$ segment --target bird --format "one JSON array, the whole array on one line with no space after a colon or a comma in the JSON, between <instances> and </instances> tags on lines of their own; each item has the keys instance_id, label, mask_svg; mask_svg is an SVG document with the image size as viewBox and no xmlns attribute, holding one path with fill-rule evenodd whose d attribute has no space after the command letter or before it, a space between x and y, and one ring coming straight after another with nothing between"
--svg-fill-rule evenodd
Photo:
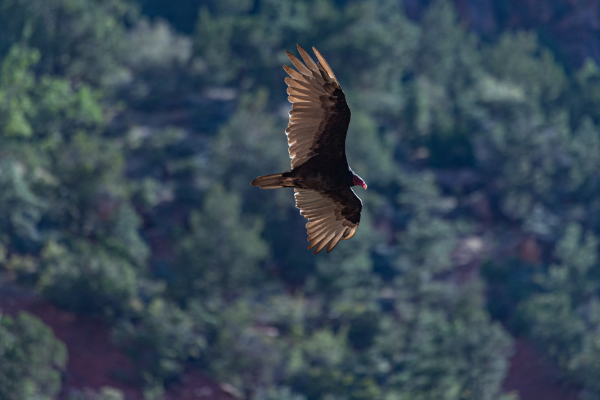
<instances>
[{"instance_id":1,"label":"bird","mask_svg":"<svg viewBox=\"0 0 600 400\"><path fill-rule=\"evenodd\" d=\"M288 100L292 105L286 131L289 155L291 159L291 170L282 173L260 176L252 181L250 185L264 189L274 189L288 187L294 187L295 204L301 215L308 219L306 226L310 250L314 248L315 255L325 248L328 254L341 240L351 239L355 234L360 222L362 202L350 187L360 186L367 190L367 185L349 166L345 151L345 142L351 115L344 93L330 66L316 48L312 48L318 60L316 63L306 51L298 44L298 51L304 63L292 54L285 51L296 70L284 64L284 69L289 76L284 79L287 85Z\"/></svg>"}]
</instances>

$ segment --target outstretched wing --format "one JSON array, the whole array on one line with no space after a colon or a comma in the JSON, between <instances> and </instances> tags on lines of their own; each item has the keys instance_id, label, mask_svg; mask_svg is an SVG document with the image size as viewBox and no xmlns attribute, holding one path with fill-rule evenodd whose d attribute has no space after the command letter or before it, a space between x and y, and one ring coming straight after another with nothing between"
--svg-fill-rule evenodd
<instances>
[{"instance_id":1,"label":"outstretched wing","mask_svg":"<svg viewBox=\"0 0 600 400\"><path fill-rule=\"evenodd\" d=\"M306 65L290 53L286 52L289 58L298 71L284 65L283 67L290 77L286 78L288 99L293 105L289 115L289 122L286 131L292 168L296 167L313 157L317 155L324 155L335 160L339 159L345 161L345 140L351 114L343 92L333 72L321 54L313 47L319 62L315 63L304 49L298 44L298 49Z\"/></svg>"},{"instance_id":2,"label":"outstretched wing","mask_svg":"<svg viewBox=\"0 0 600 400\"><path fill-rule=\"evenodd\" d=\"M309 189L294 188L296 205L302 215L310 221L306 225L310 250L315 247L314 255L318 253L327 246L326 253L330 252L340 240L346 240L353 237L359 225L362 202L350 188L322 192Z\"/></svg>"}]
</instances>

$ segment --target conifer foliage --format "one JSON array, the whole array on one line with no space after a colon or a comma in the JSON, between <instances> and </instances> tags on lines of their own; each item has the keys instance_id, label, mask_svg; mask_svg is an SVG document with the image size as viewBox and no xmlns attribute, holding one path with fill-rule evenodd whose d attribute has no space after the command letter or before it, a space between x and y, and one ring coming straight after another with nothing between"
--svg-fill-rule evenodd
<instances>
[{"instance_id":1,"label":"conifer foliage","mask_svg":"<svg viewBox=\"0 0 600 400\"><path fill-rule=\"evenodd\" d=\"M433 0L415 20L407 18L401 1L300 0L291 2L274 0L182 0L175 6L165 0L0 0L0 273L0 285L16 285L78 315L100 317L111 328L113 341L130 355L147 398L159 398L188 371L199 370L245 400L362 400L381 399L500 400L515 399L502 391L515 335L529 340L557 366L564 381L577 386L588 399L599 398L600 267L597 259L600 230L600 69L591 61L576 70L563 68L546 36L543 42L534 31L500 31L483 38L466 29L450 0ZM290 201L291 192L253 190L248 182L264 173L288 168L285 133L289 110L282 66L296 44L317 47L334 68L353 113L345 151L368 185L357 236L319 259L306 250L305 222ZM28 314L0 316L0 399L56 398L67 359L65 348L43 323ZM120 399L121 392L110 390L89 395ZM72 392L73 400L88 395Z\"/></svg>"}]
</instances>

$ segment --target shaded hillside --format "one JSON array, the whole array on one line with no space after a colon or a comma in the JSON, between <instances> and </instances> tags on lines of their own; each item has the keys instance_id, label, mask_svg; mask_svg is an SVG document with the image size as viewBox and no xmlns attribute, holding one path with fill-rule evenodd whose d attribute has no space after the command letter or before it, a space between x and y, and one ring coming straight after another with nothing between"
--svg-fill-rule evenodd
<instances>
[{"instance_id":1,"label":"shaded hillside","mask_svg":"<svg viewBox=\"0 0 600 400\"><path fill-rule=\"evenodd\" d=\"M589 58L600 63L600 1L594 0L452 0L464 26L488 38L492 39L504 32L512 30L533 30L539 34L542 42L554 50L559 58L573 68L578 68ZM171 7L169 0L139 0L143 10L151 17L166 19L182 32L189 34L193 33L196 22L196 11L201 7L212 3L198 0L182 0L179 7ZM408 16L418 20L433 0L398 0L403 4Z\"/></svg>"},{"instance_id":2,"label":"shaded hillside","mask_svg":"<svg viewBox=\"0 0 600 400\"><path fill-rule=\"evenodd\" d=\"M109 0L0 0L0 23L7 31L0 39L0 117L0 268L12 287L26 288L22 307L40 315L71 348L73 368L65 374L65 390L106 384L155 399L180 387L178 396L207 396L209 391L194 385L207 375L244 400L366 400L389 398L464 400L508 400L510 391L572 395L574 388L589 398L599 398L600 263L598 257L600 219L600 69L593 63L565 68L561 26L583 3L556 3L543 11L536 2L516 9L509 2L453 3L446 0L401 5L398 0L357 1L335 0L201 0L180 2ZM318 258L306 251L306 221L298 214L291 191L262 191L248 185L254 177L290 168L284 132L289 113L282 64L297 43L318 48L334 70L353 112L345 149L353 169L369 184L369 191L358 191L364 206L357 236ZM40 371L49 371L46 399L60 390L62 358L40 360ZM51 341L49 330L34 321L31 343ZM0 379L1 394L13 390L4 381L29 391L27 382ZM24 359L14 356L13 371L25 368ZM0 337L0 349L10 349L7 337ZM6 317L5 330L20 328ZM86 349L80 337L95 339Z\"/></svg>"},{"instance_id":3,"label":"shaded hillside","mask_svg":"<svg viewBox=\"0 0 600 400\"><path fill-rule=\"evenodd\" d=\"M112 342L107 324L100 319L87 317L60 310L51 304L30 292L12 285L2 284L0 288L0 312L15 316L20 312L27 312L39 318L52 329L55 336L65 344L68 352L68 362L64 375L60 399L68 399L71 393L100 393L104 387L117 388L124 396L124 400L144 400L143 389L134 370L134 366L123 350L116 347ZM194 370L181 376L181 381L171 386L166 392L166 400L191 400L195 399L214 400L232 400L232 396L227 394L216 384Z\"/></svg>"},{"instance_id":4,"label":"shaded hillside","mask_svg":"<svg viewBox=\"0 0 600 400\"><path fill-rule=\"evenodd\" d=\"M486 37L495 38L501 33L510 30L534 30L540 37L542 42L551 47L559 59L566 63L569 67L578 69L588 58L600 63L600 1L596 0L474 0L453 0L463 24L470 29ZM410 17L419 18L430 2L418 0L402 0Z\"/></svg>"},{"instance_id":5,"label":"shaded hillside","mask_svg":"<svg viewBox=\"0 0 600 400\"><path fill-rule=\"evenodd\" d=\"M132 371L133 366L123 351L118 349L112 344L106 324L102 320L88 318L59 310L52 305L26 291L5 284L0 287L0 312L15 315L23 310L36 316L49 326L60 340L65 343L68 350L69 359L64 377L61 399L66 399L71 392L91 390L97 393L107 386L119 389L124 394L124 400L143 400L143 394L140 386L133 381L135 375ZM502 387L509 393L518 393L520 400L577 400L578 391L560 382L559 370L546 358L540 355L531 344L519 338L516 343L509 370ZM227 394L217 385L198 372L194 371L183 375L180 382L170 386L166 393L166 400L230 400L234 398Z\"/></svg>"}]
</instances>

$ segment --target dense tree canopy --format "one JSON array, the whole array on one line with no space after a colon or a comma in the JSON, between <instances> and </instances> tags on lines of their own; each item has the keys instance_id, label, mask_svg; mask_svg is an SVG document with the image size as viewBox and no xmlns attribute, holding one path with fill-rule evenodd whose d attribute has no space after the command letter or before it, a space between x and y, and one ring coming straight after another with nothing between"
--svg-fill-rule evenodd
<instances>
[{"instance_id":1,"label":"dense tree canopy","mask_svg":"<svg viewBox=\"0 0 600 400\"><path fill-rule=\"evenodd\" d=\"M114 341L131 355L148 398L157 398L188 369L198 369L248 400L422 399L459 400L514 399L500 390L512 351L512 337L527 337L558 366L565 379L581 388L586 399L599 397L600 275L597 238L600 234L600 68L591 61L576 70L566 69L532 31L505 31L483 38L465 29L450 0L433 0L417 20L407 18L399 0L181 1L175 6L160 0L0 0L0 247L0 275L75 313L100 315L112 327ZM289 168L284 131L288 113L282 64L296 43L319 48L335 71L353 113L346 147L352 165L370 185L363 195L362 224L353 240L330 254L316 257L306 250L305 220L297 213L290 190L266 193L249 186L254 177ZM0 315L0 348L12 361L0 364L0 392L51 398L58 392L66 354L42 323L24 314L16 319ZM24 354L37 354L32 369L24 372ZM15 374L26 377L17 388L11 378ZM109 390L101 398L120 398L120 393Z\"/></svg>"}]
</instances>

